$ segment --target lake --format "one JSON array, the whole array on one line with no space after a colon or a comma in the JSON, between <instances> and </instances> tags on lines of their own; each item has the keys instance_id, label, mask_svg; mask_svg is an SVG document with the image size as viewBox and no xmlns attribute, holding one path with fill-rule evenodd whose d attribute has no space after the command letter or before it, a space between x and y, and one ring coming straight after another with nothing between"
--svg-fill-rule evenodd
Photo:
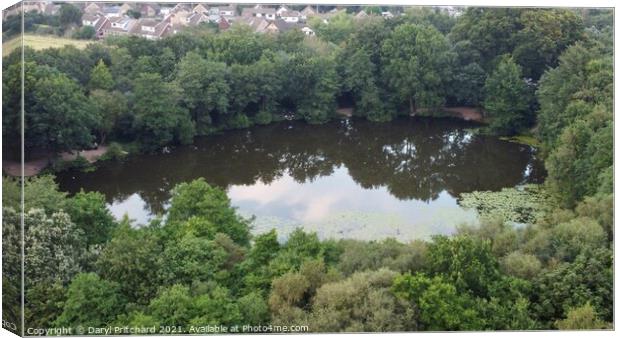
<instances>
[{"instance_id":1,"label":"lake","mask_svg":"<svg viewBox=\"0 0 620 338\"><path fill-rule=\"evenodd\" d=\"M220 135L198 138L193 145L178 147L165 154L136 155L125 161L102 163L94 172L66 171L57 176L61 190L75 193L81 189L104 193L113 216L120 218L126 213L140 225L165 212L170 196L170 189L179 183L203 177L211 184L224 188L240 214L246 217L255 216L253 232L260 233L275 228L282 238L297 227L317 232L321 238L351 238L365 240L395 237L402 241L425 239L434 234L451 234L459 224L478 222L476 211L463 209L457 204L460 194L473 191L495 191L528 183L541 183L545 177L544 167L532 147L477 133L478 124L452 119L410 118L403 117L388 123L373 123L358 119L337 120L321 125L310 125L296 121L287 121L243 130L227 131Z\"/></svg>"}]
</instances>

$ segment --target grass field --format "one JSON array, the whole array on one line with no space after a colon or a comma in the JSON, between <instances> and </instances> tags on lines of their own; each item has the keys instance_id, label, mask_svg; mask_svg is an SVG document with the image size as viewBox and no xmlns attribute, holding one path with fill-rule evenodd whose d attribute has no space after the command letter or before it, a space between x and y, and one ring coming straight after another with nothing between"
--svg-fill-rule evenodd
<instances>
[{"instance_id":1,"label":"grass field","mask_svg":"<svg viewBox=\"0 0 620 338\"><path fill-rule=\"evenodd\" d=\"M59 48L68 45L73 45L78 48L83 48L90 43L94 43L94 41L88 40L79 40L52 36L48 36L29 34L24 34L24 44L36 50L39 50L49 48ZM21 42L20 36L17 36L7 41L2 43L2 55L3 57L7 55L12 51L20 46Z\"/></svg>"}]
</instances>

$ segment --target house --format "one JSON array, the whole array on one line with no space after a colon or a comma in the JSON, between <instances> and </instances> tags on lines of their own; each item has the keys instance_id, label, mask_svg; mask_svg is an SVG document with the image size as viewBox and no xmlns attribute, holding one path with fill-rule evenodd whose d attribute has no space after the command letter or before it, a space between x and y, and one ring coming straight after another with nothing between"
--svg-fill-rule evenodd
<instances>
[{"instance_id":1,"label":"house","mask_svg":"<svg viewBox=\"0 0 620 338\"><path fill-rule=\"evenodd\" d=\"M150 4L140 4L139 6L139 10L141 14L141 17L145 18L149 18L157 16L159 14L160 6L154 3Z\"/></svg>"},{"instance_id":2,"label":"house","mask_svg":"<svg viewBox=\"0 0 620 338\"><path fill-rule=\"evenodd\" d=\"M85 7L84 8L84 13L90 14L94 14L98 13L102 11L102 7L100 5L91 2Z\"/></svg>"},{"instance_id":3,"label":"house","mask_svg":"<svg viewBox=\"0 0 620 338\"><path fill-rule=\"evenodd\" d=\"M209 13L209 11L208 6L201 4L197 4L193 9L192 11L195 13L199 13L201 14L208 15Z\"/></svg>"},{"instance_id":4,"label":"house","mask_svg":"<svg viewBox=\"0 0 620 338\"><path fill-rule=\"evenodd\" d=\"M110 25L103 29L103 37L123 35L129 35L131 31L137 22L138 20L132 18L124 17L114 17L109 19Z\"/></svg>"},{"instance_id":5,"label":"house","mask_svg":"<svg viewBox=\"0 0 620 338\"><path fill-rule=\"evenodd\" d=\"M170 9L168 14L164 17L164 21L168 22L174 27L187 25L188 21L187 18L193 14L192 9L185 5L179 4Z\"/></svg>"},{"instance_id":6,"label":"house","mask_svg":"<svg viewBox=\"0 0 620 338\"><path fill-rule=\"evenodd\" d=\"M94 27L96 22L99 20L100 16L101 15L96 14L92 14L86 13L82 15L82 25L85 26L92 26Z\"/></svg>"},{"instance_id":7,"label":"house","mask_svg":"<svg viewBox=\"0 0 620 338\"><path fill-rule=\"evenodd\" d=\"M299 11L285 11L280 14L280 18L286 22L291 23L296 23L300 21L301 17L301 15Z\"/></svg>"},{"instance_id":8,"label":"house","mask_svg":"<svg viewBox=\"0 0 620 338\"><path fill-rule=\"evenodd\" d=\"M99 39L104 37L104 31L111 26L110 20L105 16L99 13L94 15L86 13L82 16L82 26L90 26L94 28L95 32L95 36Z\"/></svg>"},{"instance_id":9,"label":"house","mask_svg":"<svg viewBox=\"0 0 620 338\"><path fill-rule=\"evenodd\" d=\"M133 26L130 32L133 35L143 37L147 39L154 40L159 39L165 36L171 32L171 28L170 24L166 21L161 21L150 18L142 18Z\"/></svg>"},{"instance_id":10,"label":"house","mask_svg":"<svg viewBox=\"0 0 620 338\"><path fill-rule=\"evenodd\" d=\"M134 10L134 7L126 2L119 7L119 11L117 12L121 15L120 16L124 15L130 10Z\"/></svg>"},{"instance_id":11,"label":"house","mask_svg":"<svg viewBox=\"0 0 620 338\"><path fill-rule=\"evenodd\" d=\"M277 16L282 16L280 15L284 12L290 11L289 10L285 5L281 5L277 10L276 12Z\"/></svg>"},{"instance_id":12,"label":"house","mask_svg":"<svg viewBox=\"0 0 620 338\"><path fill-rule=\"evenodd\" d=\"M211 15L216 14L227 18L232 17L234 17L236 13L236 9L234 6L230 5L229 6L215 7L210 8L209 10L209 14Z\"/></svg>"},{"instance_id":13,"label":"house","mask_svg":"<svg viewBox=\"0 0 620 338\"><path fill-rule=\"evenodd\" d=\"M226 17L221 16L219 21L218 23L218 27L221 31L225 31L226 30L230 27L230 23Z\"/></svg>"},{"instance_id":14,"label":"house","mask_svg":"<svg viewBox=\"0 0 620 338\"><path fill-rule=\"evenodd\" d=\"M51 3L47 3L49 4L45 5L44 14L47 15L54 15L58 14L60 7L60 5Z\"/></svg>"},{"instance_id":15,"label":"house","mask_svg":"<svg viewBox=\"0 0 620 338\"><path fill-rule=\"evenodd\" d=\"M287 22L281 19L277 19L269 23L269 25L265 28L265 32L274 34L281 33L288 31L289 31L298 27L296 23Z\"/></svg>"},{"instance_id":16,"label":"house","mask_svg":"<svg viewBox=\"0 0 620 338\"><path fill-rule=\"evenodd\" d=\"M101 9L100 13L101 13L108 18L117 17L121 17L125 13L121 13L121 6L117 5L114 5L110 6L103 6Z\"/></svg>"},{"instance_id":17,"label":"house","mask_svg":"<svg viewBox=\"0 0 620 338\"><path fill-rule=\"evenodd\" d=\"M241 17L237 22L240 24L242 24L250 26L254 32L259 33L264 33L266 29L270 22L263 17Z\"/></svg>"},{"instance_id":18,"label":"house","mask_svg":"<svg viewBox=\"0 0 620 338\"><path fill-rule=\"evenodd\" d=\"M233 6L225 6L221 7L210 7L209 12L210 21L214 22L219 24L221 17L225 18L228 23L233 22L236 18L236 8Z\"/></svg>"},{"instance_id":19,"label":"house","mask_svg":"<svg viewBox=\"0 0 620 338\"><path fill-rule=\"evenodd\" d=\"M276 18L276 13L275 9L271 8L265 8L259 7L261 8L244 8L241 15L243 17L259 17L257 18L263 17L267 20L275 20Z\"/></svg>"},{"instance_id":20,"label":"house","mask_svg":"<svg viewBox=\"0 0 620 338\"><path fill-rule=\"evenodd\" d=\"M361 10L361 11L357 13L354 17L356 19L363 19L368 17L369 15L363 10Z\"/></svg>"},{"instance_id":21,"label":"house","mask_svg":"<svg viewBox=\"0 0 620 338\"><path fill-rule=\"evenodd\" d=\"M197 26L202 23L205 22L209 22L209 18L206 14L202 13L198 13L197 12L193 13L187 17L186 18L186 24L189 26Z\"/></svg>"},{"instance_id":22,"label":"house","mask_svg":"<svg viewBox=\"0 0 620 338\"><path fill-rule=\"evenodd\" d=\"M302 21L306 21L308 17L316 16L317 15L317 11L316 11L309 5L308 5L300 12Z\"/></svg>"},{"instance_id":23,"label":"house","mask_svg":"<svg viewBox=\"0 0 620 338\"><path fill-rule=\"evenodd\" d=\"M386 19L390 19L394 17L394 16L390 11L386 11L381 13L382 17Z\"/></svg>"},{"instance_id":24,"label":"house","mask_svg":"<svg viewBox=\"0 0 620 338\"><path fill-rule=\"evenodd\" d=\"M307 36L314 36L316 35L314 31L310 27L306 26L305 26L301 28L301 31Z\"/></svg>"}]
</instances>

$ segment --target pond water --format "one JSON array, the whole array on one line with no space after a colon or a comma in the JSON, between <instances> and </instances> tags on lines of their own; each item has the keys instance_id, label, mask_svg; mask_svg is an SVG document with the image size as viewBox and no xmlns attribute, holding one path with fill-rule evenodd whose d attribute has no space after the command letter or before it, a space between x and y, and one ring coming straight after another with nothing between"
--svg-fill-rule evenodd
<instances>
[{"instance_id":1,"label":"pond water","mask_svg":"<svg viewBox=\"0 0 620 338\"><path fill-rule=\"evenodd\" d=\"M170 153L133 156L125 162L106 162L93 172L66 171L57 176L61 189L73 193L81 189L104 193L113 216L120 218L126 213L140 225L165 212L170 196L169 190L179 183L203 177L210 183L226 190L234 206L246 217L255 216L253 233L261 233L275 227L282 238L297 227L316 232L323 238L352 238L365 240L395 237L402 241L427 238L435 234L449 234L461 223L477 223L476 212L459 207L458 198L462 192L496 190L528 183L540 183L544 177L543 163L537 159L533 148L476 133L477 124L452 119L402 118L389 123L373 123L356 119L337 120L323 125L310 125L300 122L288 121L196 139L194 145L175 148Z\"/></svg>"}]
</instances>

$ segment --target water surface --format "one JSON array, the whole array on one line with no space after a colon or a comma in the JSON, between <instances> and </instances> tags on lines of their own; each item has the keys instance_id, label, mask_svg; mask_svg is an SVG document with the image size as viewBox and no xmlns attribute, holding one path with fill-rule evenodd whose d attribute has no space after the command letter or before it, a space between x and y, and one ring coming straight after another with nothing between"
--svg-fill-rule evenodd
<instances>
[{"instance_id":1,"label":"water surface","mask_svg":"<svg viewBox=\"0 0 620 338\"><path fill-rule=\"evenodd\" d=\"M275 227L283 237L296 227L318 232L321 237L368 239L395 237L403 241L450 233L461 223L478 221L475 212L461 208L457 202L461 193L477 190L498 190L526 183L537 183L543 180L543 167L531 147L476 134L476 124L451 119L401 118L389 123L375 123L354 119L340 120L321 125L313 125L292 121L225 133L199 139L191 146L179 147L167 154L138 155L122 163L112 162L103 164L96 171L88 173L68 171L57 176L61 188L72 193L81 190L103 192L113 214L120 218L126 213L140 225L157 215L164 213L170 196L169 190L179 183L203 177L210 183L226 190L232 202L243 216L256 216L253 232L259 233Z\"/></svg>"}]
</instances>

